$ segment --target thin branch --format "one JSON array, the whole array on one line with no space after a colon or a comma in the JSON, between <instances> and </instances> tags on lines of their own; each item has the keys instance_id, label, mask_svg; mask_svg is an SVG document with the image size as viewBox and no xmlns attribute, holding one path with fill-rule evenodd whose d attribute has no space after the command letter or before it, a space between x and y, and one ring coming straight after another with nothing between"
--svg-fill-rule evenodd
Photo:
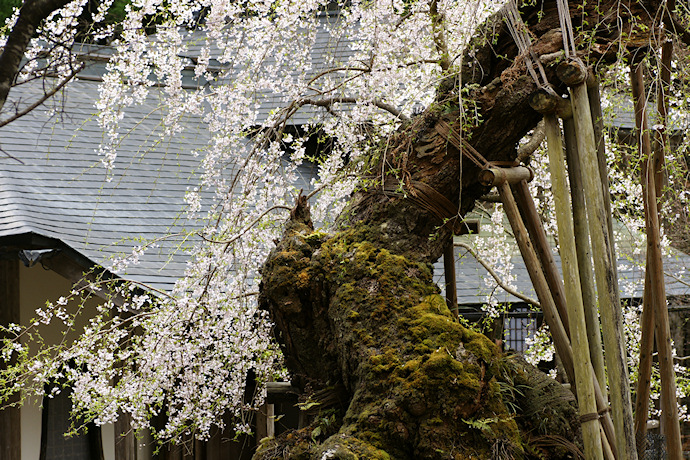
<instances>
[{"instance_id":1,"label":"thin branch","mask_svg":"<svg viewBox=\"0 0 690 460\"><path fill-rule=\"evenodd\" d=\"M83 63L76 68L61 82L49 91L44 93L44 95L32 104L20 111L18 111L10 117L0 121L0 128L16 120L29 113L41 105L59 91L79 73L84 67Z\"/></svg>"},{"instance_id":2,"label":"thin branch","mask_svg":"<svg viewBox=\"0 0 690 460\"><path fill-rule=\"evenodd\" d=\"M482 265L501 288L509 294L537 307L538 308L542 308L540 303L538 301L518 292L506 285L491 267L491 266L478 256L478 254L467 244L460 242L454 242L454 247L460 247L466 250Z\"/></svg>"},{"instance_id":3,"label":"thin branch","mask_svg":"<svg viewBox=\"0 0 690 460\"><path fill-rule=\"evenodd\" d=\"M30 41L40 23L54 11L68 4L71 0L34 0L24 2L16 22L10 33L0 56L0 110L4 105Z\"/></svg>"},{"instance_id":4,"label":"thin branch","mask_svg":"<svg viewBox=\"0 0 690 460\"><path fill-rule=\"evenodd\" d=\"M358 71L362 73L370 72L372 69L361 67L337 67L335 68L331 68L323 71L311 78L307 84L308 87L317 80L322 77L331 73L343 71Z\"/></svg>"},{"instance_id":5,"label":"thin branch","mask_svg":"<svg viewBox=\"0 0 690 460\"><path fill-rule=\"evenodd\" d=\"M0 153L1 153L6 157L10 159L14 160L23 165L26 164L22 160L14 156L0 147Z\"/></svg>"},{"instance_id":6,"label":"thin branch","mask_svg":"<svg viewBox=\"0 0 690 460\"><path fill-rule=\"evenodd\" d=\"M299 107L306 105L310 105L328 108L337 103L345 103L354 104L361 101L360 99L353 97L346 97L339 96L320 99L307 98L300 100L295 104ZM398 109L391 105L382 101L376 99L369 102L375 106L390 113L401 120L408 120L409 118Z\"/></svg>"},{"instance_id":7,"label":"thin branch","mask_svg":"<svg viewBox=\"0 0 690 460\"><path fill-rule=\"evenodd\" d=\"M664 274L672 278L677 282L689 287L690 287L690 282L688 282L677 276L672 273L668 272L669 271L664 271Z\"/></svg>"},{"instance_id":8,"label":"thin branch","mask_svg":"<svg viewBox=\"0 0 690 460\"><path fill-rule=\"evenodd\" d=\"M276 205L266 210L250 223L239 233L229 240L225 241L217 241L207 238L203 234L199 234L201 238L208 242L223 244L226 244L226 250L228 246L240 238L247 232L257 224L261 219L274 210L279 209L284 209L290 211L293 209L289 206L283 205Z\"/></svg>"}]
</instances>

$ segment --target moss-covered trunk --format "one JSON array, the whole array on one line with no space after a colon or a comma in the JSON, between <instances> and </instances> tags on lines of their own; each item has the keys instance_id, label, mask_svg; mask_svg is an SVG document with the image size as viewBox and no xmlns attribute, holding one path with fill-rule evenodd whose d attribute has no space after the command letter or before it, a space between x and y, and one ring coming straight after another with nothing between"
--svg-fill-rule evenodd
<instances>
[{"instance_id":1,"label":"moss-covered trunk","mask_svg":"<svg viewBox=\"0 0 690 460\"><path fill-rule=\"evenodd\" d=\"M305 200L299 201L283 237L263 267L261 303L272 315L294 383L321 405L322 414L308 427L262 444L255 458L329 459L512 458L568 458L576 448L579 430L573 396L514 356L503 355L491 341L455 322L432 280L431 264L440 256L453 228L448 209L464 214L487 189L477 183L478 167L464 159L460 178L460 153L444 132L460 131L457 90L449 80L439 87L438 103L402 127L376 160L398 165L404 174L398 178L409 190L407 199L378 186L360 190L355 195L335 234L325 235L313 232ZM528 106L527 97L536 89L519 58L500 18L494 18L483 29L496 32L491 44L477 44L472 57L466 56L462 81L471 88L462 97L480 115L462 130L469 143L489 161L514 161L516 144L541 118ZM537 56L556 52L562 47L555 1L548 1L522 10L534 38L534 49ZM617 38L616 16L606 17L596 11L616 11L614 0L608 5L587 5L590 23L607 35L599 40L606 45ZM628 4L630 14L641 13L638 2ZM554 69L547 66L547 74L555 84ZM574 25L579 26L578 15L573 13ZM461 186L462 203L458 207Z\"/></svg>"}]
</instances>

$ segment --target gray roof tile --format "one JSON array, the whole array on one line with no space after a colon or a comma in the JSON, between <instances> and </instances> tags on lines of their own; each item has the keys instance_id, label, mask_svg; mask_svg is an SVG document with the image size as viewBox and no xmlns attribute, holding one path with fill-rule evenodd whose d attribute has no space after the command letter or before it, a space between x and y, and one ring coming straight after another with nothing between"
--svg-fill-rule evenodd
<instances>
[{"instance_id":1,"label":"gray roof tile","mask_svg":"<svg viewBox=\"0 0 690 460\"><path fill-rule=\"evenodd\" d=\"M119 149L113 180L106 183L106 173L96 152L103 135L94 115L98 82L77 80L69 85L59 100L63 116L51 117L42 107L0 129L0 149L19 160L0 156L0 240L22 234L35 234L60 240L95 263L107 265L110 258L120 253L129 253L136 241L153 239L194 225L181 212L185 192L199 166L198 159L191 155L192 150L207 141L209 135L200 119L192 117L184 124L188 135L175 138L174 142L158 142L162 130L157 98L153 94L143 105L132 107L132 118L123 120L123 125L133 129L132 134L126 137ZM161 247L146 253L140 264L129 268L125 277L149 283L160 289L171 289L174 282L183 272L187 255L175 250L177 242L164 242ZM24 85L13 89L11 95L14 99L31 96L31 86Z\"/></svg>"}]
</instances>

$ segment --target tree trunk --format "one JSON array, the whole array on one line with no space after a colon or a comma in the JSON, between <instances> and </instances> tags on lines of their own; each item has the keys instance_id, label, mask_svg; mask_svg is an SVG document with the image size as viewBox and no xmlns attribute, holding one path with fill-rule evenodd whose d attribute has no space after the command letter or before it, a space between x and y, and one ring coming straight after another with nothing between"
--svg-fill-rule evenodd
<instances>
[{"instance_id":1,"label":"tree trunk","mask_svg":"<svg viewBox=\"0 0 690 460\"><path fill-rule=\"evenodd\" d=\"M458 93L451 78L440 85L436 104L404 125L372 159L372 171L381 171L382 160L395 166L398 174L379 177L379 184L356 191L348 208L338 221L337 232L331 235L313 232L305 198L299 198L283 237L269 257L262 271L261 305L271 313L293 382L306 393L321 411L309 426L263 443L254 457L258 459L376 459L537 458L569 458L579 449L579 428L573 395L514 355L503 355L492 341L457 324L432 280L431 264L440 257L451 233L455 215L464 215L488 189L478 182L479 166L465 158L460 169L459 132L488 161L514 161L517 143L542 117L529 107L528 98L536 89L509 35L500 16L489 19L483 31L497 31L492 44L477 41L472 58L465 56L462 81L475 87L462 97L481 114L477 120L458 121ZM535 55L551 54L562 48L555 1L524 7L521 12L532 33ZM628 29L629 17L602 17L595 11L615 11L611 5L587 5L589 24L597 24L607 37L595 37L592 59L608 58L595 52L619 38L616 19L628 33L627 43L637 43L641 37ZM636 16L639 25L649 17L637 3L631 3L625 13ZM546 75L556 85L555 70L547 65ZM580 26L581 13L572 11L574 27ZM400 185L408 191L404 196L398 192Z\"/></svg>"}]
</instances>

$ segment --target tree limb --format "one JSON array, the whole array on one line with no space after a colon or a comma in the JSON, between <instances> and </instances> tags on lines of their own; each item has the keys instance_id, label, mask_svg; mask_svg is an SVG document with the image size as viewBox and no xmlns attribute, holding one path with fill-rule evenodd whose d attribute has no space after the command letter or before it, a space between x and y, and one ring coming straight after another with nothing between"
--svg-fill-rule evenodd
<instances>
[{"instance_id":1,"label":"tree limb","mask_svg":"<svg viewBox=\"0 0 690 460\"><path fill-rule=\"evenodd\" d=\"M15 80L20 65L29 43L40 23L44 20L54 11L67 5L71 0L27 0L22 7L16 23L9 35L6 43L0 55L0 110L4 106L11 88Z\"/></svg>"},{"instance_id":2,"label":"tree limb","mask_svg":"<svg viewBox=\"0 0 690 460\"><path fill-rule=\"evenodd\" d=\"M544 123L543 118L534 130L533 134L528 142L520 146L517 150L517 161L523 162L529 157L530 157L543 141L545 137Z\"/></svg>"},{"instance_id":3,"label":"tree limb","mask_svg":"<svg viewBox=\"0 0 690 460\"><path fill-rule=\"evenodd\" d=\"M478 254L467 244L460 242L454 242L454 246L463 248L469 252L487 271L491 277L495 280L498 285L509 294L537 307L537 308L541 308L540 303L536 300L522 294L506 285L491 267L491 266L478 256Z\"/></svg>"},{"instance_id":4,"label":"tree limb","mask_svg":"<svg viewBox=\"0 0 690 460\"><path fill-rule=\"evenodd\" d=\"M3 120L0 120L0 128L8 124L29 113L42 104L60 90L80 72L84 68L83 64L76 68L62 81L52 89L44 93L44 95L32 104L21 110L16 112L15 114Z\"/></svg>"},{"instance_id":5,"label":"tree limb","mask_svg":"<svg viewBox=\"0 0 690 460\"><path fill-rule=\"evenodd\" d=\"M334 96L334 97L318 99L306 98L299 101L295 104L299 107L306 105L310 105L328 108L337 103L346 103L353 104L361 101L359 98L353 97ZM375 106L390 113L401 120L408 120L409 118L398 109L392 105L376 99L369 102Z\"/></svg>"}]
</instances>

